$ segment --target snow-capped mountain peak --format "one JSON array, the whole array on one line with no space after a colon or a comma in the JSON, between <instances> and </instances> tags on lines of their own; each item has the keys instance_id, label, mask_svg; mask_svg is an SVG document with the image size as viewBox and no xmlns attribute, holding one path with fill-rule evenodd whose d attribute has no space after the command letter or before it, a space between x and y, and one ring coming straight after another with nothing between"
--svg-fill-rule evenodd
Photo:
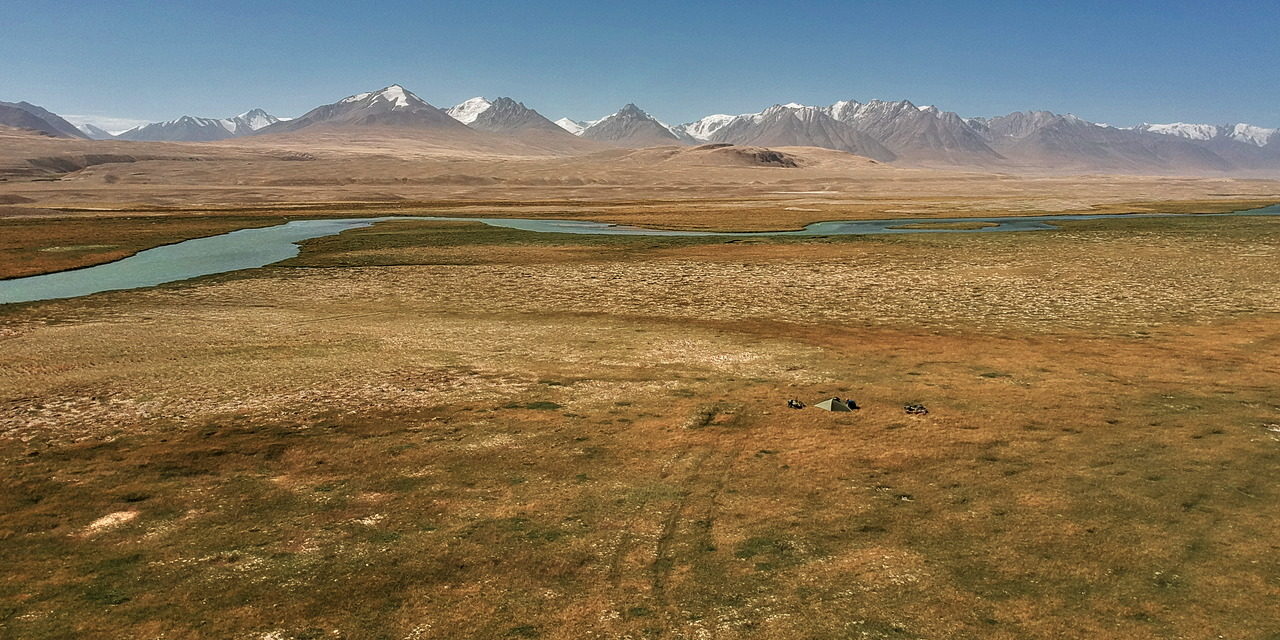
<instances>
[{"instance_id":1,"label":"snow-capped mountain peak","mask_svg":"<svg viewBox=\"0 0 1280 640\"><path fill-rule=\"evenodd\" d=\"M1280 129L1260 127L1244 123L1238 123L1233 126L1228 136L1236 140L1253 144L1260 147L1268 145L1276 136Z\"/></svg>"},{"instance_id":2,"label":"snow-capped mountain peak","mask_svg":"<svg viewBox=\"0 0 1280 640\"><path fill-rule=\"evenodd\" d=\"M641 109L633 103L628 103L610 117L648 118L650 118L649 114Z\"/></svg>"},{"instance_id":3,"label":"snow-capped mountain peak","mask_svg":"<svg viewBox=\"0 0 1280 640\"><path fill-rule=\"evenodd\" d=\"M111 133L91 123L81 123L76 125L79 130L90 138L96 140L109 139L114 138L114 134Z\"/></svg>"},{"instance_id":4,"label":"snow-capped mountain peak","mask_svg":"<svg viewBox=\"0 0 1280 640\"><path fill-rule=\"evenodd\" d=\"M1200 141L1208 141L1224 138L1259 147L1265 147L1279 130L1242 123L1217 125L1176 122L1165 124L1157 124L1145 123L1132 129L1136 130Z\"/></svg>"},{"instance_id":5,"label":"snow-capped mountain peak","mask_svg":"<svg viewBox=\"0 0 1280 640\"><path fill-rule=\"evenodd\" d=\"M1135 128L1144 131L1196 140L1209 140L1219 136L1219 128L1213 125L1177 122L1165 124L1155 124L1145 123Z\"/></svg>"},{"instance_id":6,"label":"snow-capped mountain peak","mask_svg":"<svg viewBox=\"0 0 1280 640\"><path fill-rule=\"evenodd\" d=\"M264 110L260 108L255 108L228 119L234 122L239 122L242 126L254 131L279 121L280 119L268 113Z\"/></svg>"},{"instance_id":7,"label":"snow-capped mountain peak","mask_svg":"<svg viewBox=\"0 0 1280 640\"><path fill-rule=\"evenodd\" d=\"M340 100L339 104L366 103L371 106L380 103L390 103L392 111L396 110L419 107L426 104L421 98L397 84L393 84L378 91L359 93Z\"/></svg>"},{"instance_id":8,"label":"snow-capped mountain peak","mask_svg":"<svg viewBox=\"0 0 1280 640\"><path fill-rule=\"evenodd\" d=\"M725 114L713 114L704 117L696 121L676 126L677 130L694 139L700 141L708 141L716 131L735 119L736 116Z\"/></svg>"},{"instance_id":9,"label":"snow-capped mountain peak","mask_svg":"<svg viewBox=\"0 0 1280 640\"><path fill-rule=\"evenodd\" d=\"M258 134L292 133L317 125L336 127L349 126L366 126L400 128L442 128L457 131L466 130L466 126L448 115L444 109L437 108L397 83L378 90L351 95L334 103L321 105L296 118L272 124L259 130Z\"/></svg>"},{"instance_id":10,"label":"snow-capped mountain peak","mask_svg":"<svg viewBox=\"0 0 1280 640\"><path fill-rule=\"evenodd\" d=\"M784 104L776 104L766 109L762 112L758 114L745 114L750 118L758 121L762 118L772 116L779 113L785 112L789 112L801 117L803 117L818 110L818 108L792 102Z\"/></svg>"},{"instance_id":11,"label":"snow-capped mountain peak","mask_svg":"<svg viewBox=\"0 0 1280 640\"><path fill-rule=\"evenodd\" d=\"M678 143L686 139L672 127L656 119L633 103L629 103L615 113L592 123L579 134L585 138L627 146L650 146L660 144Z\"/></svg>"},{"instance_id":12,"label":"snow-capped mountain peak","mask_svg":"<svg viewBox=\"0 0 1280 640\"><path fill-rule=\"evenodd\" d=\"M394 107L401 108L408 107L410 101L408 97L412 95L399 85L395 84L388 87L379 92L379 97L394 104Z\"/></svg>"},{"instance_id":13,"label":"snow-capped mountain peak","mask_svg":"<svg viewBox=\"0 0 1280 640\"><path fill-rule=\"evenodd\" d=\"M565 117L554 121L554 123L572 134L580 136L584 130L595 122L581 121L576 121Z\"/></svg>"},{"instance_id":14,"label":"snow-capped mountain peak","mask_svg":"<svg viewBox=\"0 0 1280 640\"><path fill-rule=\"evenodd\" d=\"M483 97L474 97L450 108L445 112L449 115L460 122L467 124L474 122L479 115L491 107L492 103Z\"/></svg>"},{"instance_id":15,"label":"snow-capped mountain peak","mask_svg":"<svg viewBox=\"0 0 1280 640\"><path fill-rule=\"evenodd\" d=\"M234 117L218 119L185 115L172 120L139 126L117 135L122 139L131 140L172 141L211 141L247 135L281 120L259 108L250 110Z\"/></svg>"}]
</instances>

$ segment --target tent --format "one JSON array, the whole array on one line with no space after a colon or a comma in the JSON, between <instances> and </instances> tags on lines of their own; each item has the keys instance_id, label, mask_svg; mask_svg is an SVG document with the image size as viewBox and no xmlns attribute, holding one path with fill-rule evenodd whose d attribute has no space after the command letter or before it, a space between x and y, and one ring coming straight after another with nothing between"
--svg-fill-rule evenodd
<instances>
[{"instance_id":1,"label":"tent","mask_svg":"<svg viewBox=\"0 0 1280 640\"><path fill-rule=\"evenodd\" d=\"M837 398L832 398L816 404L815 407L826 411L843 412L848 412L852 411L844 402Z\"/></svg>"}]
</instances>

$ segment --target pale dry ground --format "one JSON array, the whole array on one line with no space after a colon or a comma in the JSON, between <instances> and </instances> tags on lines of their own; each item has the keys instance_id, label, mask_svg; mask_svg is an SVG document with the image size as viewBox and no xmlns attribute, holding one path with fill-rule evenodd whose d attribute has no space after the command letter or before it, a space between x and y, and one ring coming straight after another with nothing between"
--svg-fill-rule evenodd
<instances>
[{"instance_id":1,"label":"pale dry ground","mask_svg":"<svg viewBox=\"0 0 1280 640\"><path fill-rule=\"evenodd\" d=\"M145 290L0 308L0 624L0 637L45 638L885 638L1275 639L1280 582L1280 493L1269 480L1280 460L1280 220L1206 218L1072 223L1056 233L789 239L568 238L460 224L398 222L309 242L303 255L282 265ZM653 149L573 157L493 146L462 152L441 140L317 137L211 144L93 144L0 136L0 275L15 275L93 264L161 243L294 217L430 213L584 218L679 228L788 229L823 219L1175 210L1220 211L1280 201L1280 182L1221 178L1000 175L903 169L820 149L783 149L799 168L750 166L737 151ZM811 401L852 393L866 408L853 416L784 409L787 397ZM19 172L34 157L92 165L51 178ZM907 402L928 404L928 417L905 416Z\"/></svg>"},{"instance_id":2,"label":"pale dry ground","mask_svg":"<svg viewBox=\"0 0 1280 640\"><path fill-rule=\"evenodd\" d=\"M0 403L4 522L0 524L0 632L20 637L311 638L1113 638L1274 639L1280 584L1280 492L1269 479L1280 459L1280 272L1280 222L1271 217L1075 223L1065 232L759 241L558 237L456 224L397 222L310 242L304 255L284 265L146 290L0 308ZM866 408L852 416L784 409L788 396L812 400L853 394ZM930 406L925 418L904 415L908 401Z\"/></svg>"},{"instance_id":3,"label":"pale dry ground","mask_svg":"<svg viewBox=\"0 0 1280 640\"><path fill-rule=\"evenodd\" d=\"M537 153L526 148L439 148L432 140L368 134L355 139L322 135L295 138L268 136L215 143L91 143L0 133L0 216L69 214L49 209L78 208L80 215L105 215L95 209L163 214L168 207L187 213L236 207L269 211L343 203L384 203L389 210L578 217L689 228L757 229L794 227L818 220L896 217L942 217L1012 214L1145 211L1171 203L1195 201L1200 210L1221 210L1280 201L1280 181L1256 178L1151 176L1038 176L916 169L887 165L844 153L814 148L780 148L798 167L761 166L737 151L662 147L639 150L606 150L577 155ZM137 162L109 162L42 179L12 174L33 159L71 159L83 165L90 154L129 155Z\"/></svg>"},{"instance_id":4,"label":"pale dry ground","mask_svg":"<svg viewBox=\"0 0 1280 640\"><path fill-rule=\"evenodd\" d=\"M535 257L523 265L518 252L510 257L515 264L460 266L467 251L426 247L394 252L402 262L444 262L439 266L397 266L351 270L311 269L287 276L287 289L270 280L228 285L244 302L257 298L327 300L338 302L357 297L419 301L458 310L603 313L676 319L690 317L728 322L766 320L802 323L902 325L955 330L1016 331L1057 329L1131 331L1208 315L1280 313L1274 266L1280 259L1274 238L1201 238L1191 252L1171 234L1150 230L1119 236L1085 232L1058 233L1058 239L1072 246L1072 254L1028 252L1016 233L978 240L869 238L861 242L819 241L787 252L770 243L738 239L700 247L653 251L645 262L616 260L616 256L560 255L560 264L547 264ZM342 254L342 263L388 262L386 250L365 249ZM983 244L983 260L975 261L970 251L973 243ZM211 286L194 295L226 296L225 292ZM429 227L430 223L399 222L384 224ZM319 257L307 264L324 265Z\"/></svg>"}]
</instances>

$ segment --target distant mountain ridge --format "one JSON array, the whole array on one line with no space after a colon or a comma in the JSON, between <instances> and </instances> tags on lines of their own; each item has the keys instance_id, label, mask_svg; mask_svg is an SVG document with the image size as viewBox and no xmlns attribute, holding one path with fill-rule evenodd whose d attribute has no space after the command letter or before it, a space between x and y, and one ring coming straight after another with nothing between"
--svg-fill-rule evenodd
<instances>
[{"instance_id":1,"label":"distant mountain ridge","mask_svg":"<svg viewBox=\"0 0 1280 640\"><path fill-rule=\"evenodd\" d=\"M90 139L99 140L114 139L115 135L91 123L82 123L75 126Z\"/></svg>"},{"instance_id":2,"label":"distant mountain ridge","mask_svg":"<svg viewBox=\"0 0 1280 640\"><path fill-rule=\"evenodd\" d=\"M1272 143L1280 143L1280 129L1260 127L1244 123L1236 123L1220 125L1178 123L1154 124L1145 123L1132 129L1195 140L1208 141L1227 139L1263 147L1268 146Z\"/></svg>"},{"instance_id":3,"label":"distant mountain ridge","mask_svg":"<svg viewBox=\"0 0 1280 640\"><path fill-rule=\"evenodd\" d=\"M256 135L296 132L313 126L345 126L420 129L433 129L458 132L471 132L468 128L440 109L432 105L399 85L391 85L380 90L351 95L334 103L320 106L295 119L277 122L257 130Z\"/></svg>"},{"instance_id":4,"label":"distant mountain ridge","mask_svg":"<svg viewBox=\"0 0 1280 640\"><path fill-rule=\"evenodd\" d=\"M479 114L491 107L493 104L483 97L474 97L446 110L447 114L464 124L469 124L473 122Z\"/></svg>"},{"instance_id":5,"label":"distant mountain ridge","mask_svg":"<svg viewBox=\"0 0 1280 640\"><path fill-rule=\"evenodd\" d=\"M582 130L578 135L584 138L621 146L638 147L683 143L672 129L633 104L626 104L619 111L591 123Z\"/></svg>"},{"instance_id":6,"label":"distant mountain ridge","mask_svg":"<svg viewBox=\"0 0 1280 640\"><path fill-rule=\"evenodd\" d=\"M445 111L450 116L474 129L497 133L509 133L536 130L555 135L562 135L566 133L561 127L546 118L536 111L509 97L500 97L490 101L482 97L476 96Z\"/></svg>"},{"instance_id":7,"label":"distant mountain ridge","mask_svg":"<svg viewBox=\"0 0 1280 640\"><path fill-rule=\"evenodd\" d=\"M78 138L85 139L89 137L75 126L61 117L41 107L22 101L14 103L0 101L0 125L37 131L55 137Z\"/></svg>"},{"instance_id":8,"label":"distant mountain ridge","mask_svg":"<svg viewBox=\"0 0 1280 640\"><path fill-rule=\"evenodd\" d=\"M826 109L793 104L772 106L760 113L738 116L713 129L706 141L757 146L812 146L840 150L882 161L892 161L898 156L872 136L847 123L833 118Z\"/></svg>"},{"instance_id":9,"label":"distant mountain ridge","mask_svg":"<svg viewBox=\"0 0 1280 640\"><path fill-rule=\"evenodd\" d=\"M434 132L422 139L442 140L443 148L499 150L518 147L526 152L581 153L608 146L637 147L715 143L748 146L815 146L843 151L885 162L948 168L1085 172L1186 173L1280 173L1280 130L1243 123L1215 124L1172 123L1117 127L1048 111L1022 111L995 117L966 117L932 106L918 106L909 101L844 100L828 105L776 104L757 113L712 115L672 127L632 103L597 120L550 119L512 98L472 98L447 109L437 108L401 86L391 85L380 90L356 94L315 108L295 120L284 120L257 109L230 118L214 119L189 116L134 128L115 136L91 125L76 126L44 109L28 103L0 102L0 125L29 129L56 137L206 142L243 136L289 133L320 126L330 129L373 127L399 131L417 130Z\"/></svg>"},{"instance_id":10,"label":"distant mountain ridge","mask_svg":"<svg viewBox=\"0 0 1280 640\"><path fill-rule=\"evenodd\" d=\"M259 108L228 118L217 119L189 116L183 116L173 120L139 126L121 133L114 137L122 140L143 141L181 141L194 142L215 141L248 135L282 120Z\"/></svg>"},{"instance_id":11,"label":"distant mountain ridge","mask_svg":"<svg viewBox=\"0 0 1280 640\"><path fill-rule=\"evenodd\" d=\"M826 106L776 105L759 113L736 115L714 114L674 128L698 141L745 144L803 144L845 150L875 158L877 151L862 141L860 146L835 133L820 115L826 115L873 139L898 161L935 166L1058 170L1160 172L1225 172L1235 170L1280 170L1280 137L1275 130L1246 124L1216 125L1143 125L1126 129L1090 122L1069 114L1058 114L1046 111L1017 112L992 118L965 118L932 106L917 106L909 101L845 101ZM776 115L784 110L824 126L798 127L792 124L784 136L776 131Z\"/></svg>"}]
</instances>

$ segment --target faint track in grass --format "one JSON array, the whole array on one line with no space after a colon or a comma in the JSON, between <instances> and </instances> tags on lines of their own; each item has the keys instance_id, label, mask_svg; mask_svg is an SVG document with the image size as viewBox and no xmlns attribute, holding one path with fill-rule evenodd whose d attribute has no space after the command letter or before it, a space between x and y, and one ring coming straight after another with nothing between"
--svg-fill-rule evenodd
<instances>
[{"instance_id":1,"label":"faint track in grass","mask_svg":"<svg viewBox=\"0 0 1280 640\"><path fill-rule=\"evenodd\" d=\"M623 576L623 559L636 541L635 527L629 527L619 533L614 545L614 550L610 558L608 573L611 586L616 590L620 588ZM675 454L663 465L658 474L658 478L664 480L672 474L673 468L687 458L692 451L692 447L686 447ZM648 507L650 500L646 495L632 511L626 520L633 521Z\"/></svg>"},{"instance_id":2,"label":"faint track in grass","mask_svg":"<svg viewBox=\"0 0 1280 640\"><path fill-rule=\"evenodd\" d=\"M662 527L655 544L654 559L650 567L651 573L651 592L655 600L662 606L668 606L667 587L675 561L672 552L673 542L692 494L696 490L704 465L717 451L718 441L700 455L691 466L688 474L680 484L679 495L675 503L662 522Z\"/></svg>"},{"instance_id":3,"label":"faint track in grass","mask_svg":"<svg viewBox=\"0 0 1280 640\"><path fill-rule=\"evenodd\" d=\"M655 542L652 562L649 568L650 590L653 601L660 608L662 617L669 629L678 629L686 622L680 618L682 608L671 592L673 575L683 567L696 565L711 546L711 538L719 505L719 498L750 436L746 433L732 434L722 429L692 463L683 479L679 482L680 494L662 520L662 527Z\"/></svg>"}]
</instances>

